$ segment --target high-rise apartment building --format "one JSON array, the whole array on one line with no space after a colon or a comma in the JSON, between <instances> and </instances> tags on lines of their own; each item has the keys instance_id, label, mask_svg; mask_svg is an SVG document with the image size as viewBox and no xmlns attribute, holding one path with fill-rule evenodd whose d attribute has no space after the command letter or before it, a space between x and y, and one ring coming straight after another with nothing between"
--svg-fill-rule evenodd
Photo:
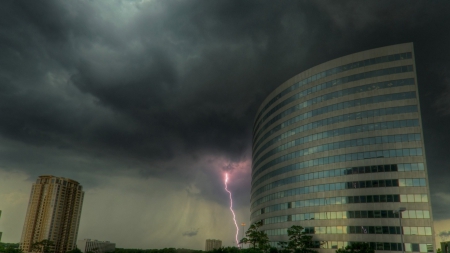
<instances>
[{"instance_id":1,"label":"high-rise apartment building","mask_svg":"<svg viewBox=\"0 0 450 253\"><path fill-rule=\"evenodd\" d=\"M205 251L212 251L213 249L217 249L222 247L222 242L221 240L211 239L207 239L205 245Z\"/></svg>"},{"instance_id":2,"label":"high-rise apartment building","mask_svg":"<svg viewBox=\"0 0 450 253\"><path fill-rule=\"evenodd\" d=\"M111 243L110 241L102 241L87 239L83 239L85 240L78 240L77 243L77 247L81 252L85 253L89 252L100 253L111 253L115 251L115 243Z\"/></svg>"},{"instance_id":3,"label":"high-rise apartment building","mask_svg":"<svg viewBox=\"0 0 450 253\"><path fill-rule=\"evenodd\" d=\"M413 44L407 43L360 52L329 61L298 74L281 85L266 98L258 110L253 129L253 156L251 206L251 222L263 221L262 229L269 235L271 242L287 241L287 229L293 225L303 226L306 233L312 234L314 242L311 246L322 252L333 252L351 242L366 242L379 251L434 252L433 223L428 183L427 168L423 137Z\"/></svg>"},{"instance_id":4,"label":"high-rise apartment building","mask_svg":"<svg viewBox=\"0 0 450 253\"><path fill-rule=\"evenodd\" d=\"M84 194L82 187L78 182L67 178L57 177L49 175L44 175L39 177L33 185L29 202L20 244L20 248L25 252L32 252L32 244L44 240L49 240L53 242L52 252L59 253L64 253L75 248L81 213Z\"/></svg>"}]
</instances>

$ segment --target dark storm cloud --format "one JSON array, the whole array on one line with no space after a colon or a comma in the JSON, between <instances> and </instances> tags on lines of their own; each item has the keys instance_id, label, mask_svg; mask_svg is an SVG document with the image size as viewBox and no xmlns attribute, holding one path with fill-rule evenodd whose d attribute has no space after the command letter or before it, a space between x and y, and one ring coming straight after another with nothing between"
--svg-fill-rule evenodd
<instances>
[{"instance_id":1,"label":"dark storm cloud","mask_svg":"<svg viewBox=\"0 0 450 253\"><path fill-rule=\"evenodd\" d=\"M5 155L0 166L25 168L34 175L64 167L71 173L75 170L96 170L125 171L130 168L138 168L144 176L169 178L179 181L195 181L195 172L201 171L204 177L214 179L199 181L197 186L208 200L222 195L220 172L209 170L227 171L226 162L214 159L224 159L233 164L244 163L250 156L252 123L257 109L264 98L277 86L297 73L322 62L354 52L394 44L413 41L415 45L424 130L432 193L449 193L450 187L444 180L450 176L447 144L450 140L449 94L448 81L450 34L446 32L450 26L449 4L423 1L349 1L343 2L273 1L113 1L109 2L93 1L4 1L0 10L0 120L0 134L6 139L20 142L22 146ZM235 186L240 195L239 204L248 205L248 180L241 180ZM443 203L435 196L433 200L435 219L449 218ZM84 157L85 163L73 165L74 157ZM33 154L33 147L41 147L39 155ZM205 162L204 156L214 157L212 162ZM22 150L29 150L30 156L25 157Z\"/></svg>"},{"instance_id":2,"label":"dark storm cloud","mask_svg":"<svg viewBox=\"0 0 450 253\"><path fill-rule=\"evenodd\" d=\"M185 232L181 235L189 237L196 236L198 234L199 230L198 227L197 229L193 230L195 229L188 231Z\"/></svg>"}]
</instances>

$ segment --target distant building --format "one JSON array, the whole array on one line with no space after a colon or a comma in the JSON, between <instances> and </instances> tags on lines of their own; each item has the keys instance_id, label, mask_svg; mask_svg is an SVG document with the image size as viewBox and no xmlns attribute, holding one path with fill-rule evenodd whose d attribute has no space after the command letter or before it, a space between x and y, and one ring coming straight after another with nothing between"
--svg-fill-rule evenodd
<instances>
[{"instance_id":1,"label":"distant building","mask_svg":"<svg viewBox=\"0 0 450 253\"><path fill-rule=\"evenodd\" d=\"M213 249L217 249L222 247L222 241L220 240L211 239L207 239L206 242L205 247L205 251L212 251Z\"/></svg>"},{"instance_id":2,"label":"distant building","mask_svg":"<svg viewBox=\"0 0 450 253\"><path fill-rule=\"evenodd\" d=\"M44 175L39 177L33 185L31 193L24 225L20 244L20 248L25 252L31 252L33 243L48 240L54 242L54 246L52 246L51 251L57 253L64 253L75 248L77 237L84 195L81 185L76 181L67 178L57 177L49 175Z\"/></svg>"},{"instance_id":3,"label":"distant building","mask_svg":"<svg viewBox=\"0 0 450 253\"><path fill-rule=\"evenodd\" d=\"M441 244L441 252L444 253L450 253L450 241L445 241L447 242L443 242L439 243Z\"/></svg>"},{"instance_id":4,"label":"distant building","mask_svg":"<svg viewBox=\"0 0 450 253\"><path fill-rule=\"evenodd\" d=\"M114 252L115 250L115 243L112 243L108 241L102 241L87 239L83 239L85 240L78 240L77 243L77 248L81 250L83 253L92 252L97 253L101 253Z\"/></svg>"}]
</instances>

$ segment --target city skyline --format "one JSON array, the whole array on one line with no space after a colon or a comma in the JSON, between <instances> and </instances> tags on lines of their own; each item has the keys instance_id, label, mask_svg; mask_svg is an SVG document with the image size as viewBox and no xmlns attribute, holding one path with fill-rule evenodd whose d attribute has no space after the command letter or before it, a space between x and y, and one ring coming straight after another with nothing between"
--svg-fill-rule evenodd
<instances>
[{"instance_id":1,"label":"city skyline","mask_svg":"<svg viewBox=\"0 0 450 253\"><path fill-rule=\"evenodd\" d=\"M327 61L366 50L409 42L414 43L415 59L429 177L430 196L436 233L450 230L450 215L447 211L450 192L449 178L450 151L447 146L450 139L450 49L450 35L445 32L450 26L450 2L408 1L314 1L278 2L244 1L159 1L155 0L91 1L64 1L51 0L42 2L6 1L0 3L0 127L0 227L3 242L19 242L32 184L39 175L55 175L76 180L82 184L85 195L78 239L91 238L115 242L118 248L162 248L167 247L203 249L207 238L221 239L224 246L233 246L235 228L229 208L229 198L223 187L225 172L230 174L229 188L233 195L237 222L250 225L250 210L252 129L258 108L267 96L281 84L297 74Z\"/></svg>"}]
</instances>

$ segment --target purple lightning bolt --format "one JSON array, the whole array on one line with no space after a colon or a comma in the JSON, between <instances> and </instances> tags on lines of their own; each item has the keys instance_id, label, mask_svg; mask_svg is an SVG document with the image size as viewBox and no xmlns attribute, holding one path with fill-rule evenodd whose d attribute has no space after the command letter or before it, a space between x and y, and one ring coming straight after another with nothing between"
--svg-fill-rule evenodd
<instances>
[{"instance_id":1,"label":"purple lightning bolt","mask_svg":"<svg viewBox=\"0 0 450 253\"><path fill-rule=\"evenodd\" d=\"M232 212L233 218L234 223L236 227L236 233L235 238L237 245L239 245L238 238L239 229L236 221L236 217L234 212L233 210L233 206L232 195L230 191L229 191L227 187L228 179L228 173L226 173L225 184L225 190L229 193L230 201L230 211Z\"/></svg>"}]
</instances>

